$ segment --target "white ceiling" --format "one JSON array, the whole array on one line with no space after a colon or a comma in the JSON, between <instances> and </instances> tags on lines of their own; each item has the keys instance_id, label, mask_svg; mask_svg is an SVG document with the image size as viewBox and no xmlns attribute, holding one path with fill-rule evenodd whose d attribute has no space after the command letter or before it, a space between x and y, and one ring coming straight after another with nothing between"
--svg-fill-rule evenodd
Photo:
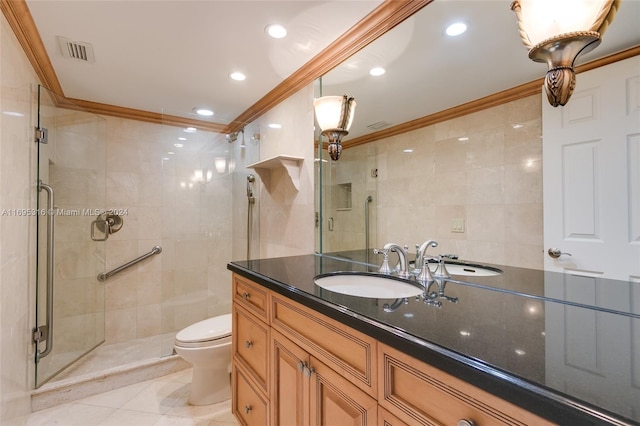
<instances>
[{"instance_id":1,"label":"white ceiling","mask_svg":"<svg viewBox=\"0 0 640 426\"><path fill-rule=\"evenodd\" d=\"M207 106L215 112L212 122L228 124L379 5L382 0L336 1L242 1L200 0L88 1L28 0L27 4L66 97L159 113L183 116L192 112L193 107ZM57 36L92 44L96 62L88 63L63 57ZM288 35L281 40L267 37L265 26L277 22L287 27ZM241 71L248 77L244 82L232 81L227 75L233 71Z\"/></svg>"},{"instance_id":2,"label":"white ceiling","mask_svg":"<svg viewBox=\"0 0 640 426\"><path fill-rule=\"evenodd\" d=\"M193 107L206 106L215 110L213 122L227 125L382 2L368 0L340 1L146 0L140 1L26 0L66 97L159 113L197 118L192 113ZM511 0L437 0L350 59L323 79L323 95L350 93L357 101L356 117L349 138L371 132L368 125L381 121L394 125L439 111L538 79L545 74L547 66L530 61L518 35L514 13L509 8ZM640 44L640 0L623 0L619 11L600 46L579 60L579 64ZM86 63L62 57L57 35L92 44L95 52L95 63ZM442 36L445 24L461 18L470 26L466 34L454 39ZM278 40L268 38L263 29L273 22L287 26L288 37ZM372 65L385 66L388 73L375 79L367 74ZM240 82L230 80L227 75L236 69L246 74L247 80Z\"/></svg>"}]
</instances>

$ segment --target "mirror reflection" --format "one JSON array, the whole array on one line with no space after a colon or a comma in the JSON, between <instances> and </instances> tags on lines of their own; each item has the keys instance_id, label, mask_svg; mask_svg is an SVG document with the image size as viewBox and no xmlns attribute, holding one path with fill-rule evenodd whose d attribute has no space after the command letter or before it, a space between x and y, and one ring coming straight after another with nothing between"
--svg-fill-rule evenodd
<instances>
[{"instance_id":1,"label":"mirror reflection","mask_svg":"<svg viewBox=\"0 0 640 426\"><path fill-rule=\"evenodd\" d=\"M414 245L429 239L439 240L441 253L455 253L461 258L485 263L542 269L544 265L543 229L542 121L543 99L539 85L547 67L530 61L518 35L516 19L507 2L479 1L435 1L321 78L321 95L350 94L358 101L358 110L349 135L344 138L344 149L340 162L322 161L321 185L322 201L320 242L323 253L382 246L389 241L409 246L409 253L415 253ZM640 33L633 23L640 15L640 2L622 2L618 15L598 48L579 58L578 65L637 45ZM465 22L468 31L456 37L446 37L445 26L456 21ZM457 107L490 96L492 102L474 111ZM406 123L432 116L432 124L415 129ZM385 131L403 126L407 131L385 137ZM368 72L376 66L386 71L376 77ZM520 86L527 86L526 90L504 92ZM373 257L372 264L382 261Z\"/></svg>"}]
</instances>

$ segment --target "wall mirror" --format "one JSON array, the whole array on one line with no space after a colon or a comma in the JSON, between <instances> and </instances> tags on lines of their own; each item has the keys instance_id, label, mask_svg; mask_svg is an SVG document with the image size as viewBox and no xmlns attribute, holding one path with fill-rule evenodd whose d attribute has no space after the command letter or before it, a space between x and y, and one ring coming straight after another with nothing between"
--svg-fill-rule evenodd
<instances>
[{"instance_id":1,"label":"wall mirror","mask_svg":"<svg viewBox=\"0 0 640 426\"><path fill-rule=\"evenodd\" d=\"M518 35L516 18L508 1L468 1L436 0L323 76L316 85L316 95L352 94L357 100L356 116L348 136L343 139L345 149L340 161L332 162L320 150L317 161L316 188L319 207L316 249L325 253L378 246L391 241L412 246L429 238L440 238L442 249L487 262L536 267L542 266L541 131L541 84L547 66L530 61ZM640 2L622 1L617 15L599 47L578 59L576 66L638 46L640 34L636 24L640 16ZM509 226L519 227L518 219L526 223L527 230L516 250L504 242ZM457 37L446 37L445 28L453 22L465 22L468 31ZM498 240L472 234L471 224L499 234ZM538 189L535 194L508 195L521 190L509 186L512 180L520 181L521 187ZM424 123L425 118L437 124L413 132L415 120ZM349 187L350 208L345 208L340 188ZM482 124L493 119L501 122L504 129L488 128ZM385 74L373 77L369 71L375 67L385 68ZM516 136L511 126L520 126L527 135ZM452 233L453 224L462 226L463 232ZM493 155L502 157L501 163L485 158ZM441 115L446 115L450 125L443 125ZM523 161L522 172L512 173ZM523 260L532 256L540 260ZM462 115L470 121L459 121ZM520 209L509 207L520 203Z\"/></svg>"}]
</instances>

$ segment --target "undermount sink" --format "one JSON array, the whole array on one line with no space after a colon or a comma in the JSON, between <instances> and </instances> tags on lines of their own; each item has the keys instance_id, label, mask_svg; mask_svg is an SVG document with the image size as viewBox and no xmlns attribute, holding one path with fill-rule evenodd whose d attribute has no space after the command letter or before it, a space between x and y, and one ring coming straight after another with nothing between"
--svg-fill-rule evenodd
<instances>
[{"instance_id":1,"label":"undermount sink","mask_svg":"<svg viewBox=\"0 0 640 426\"><path fill-rule=\"evenodd\" d=\"M502 270L495 268L490 267L473 265L469 264L460 264L446 263L446 268L450 275L469 276L496 276L502 274Z\"/></svg>"},{"instance_id":2,"label":"undermount sink","mask_svg":"<svg viewBox=\"0 0 640 426\"><path fill-rule=\"evenodd\" d=\"M335 274L317 277L314 280L315 284L324 289L337 293L348 295L368 298L385 299L393 299L410 297L422 294L424 292L424 288L394 278L377 275L369 275L348 273L350 274Z\"/></svg>"}]
</instances>

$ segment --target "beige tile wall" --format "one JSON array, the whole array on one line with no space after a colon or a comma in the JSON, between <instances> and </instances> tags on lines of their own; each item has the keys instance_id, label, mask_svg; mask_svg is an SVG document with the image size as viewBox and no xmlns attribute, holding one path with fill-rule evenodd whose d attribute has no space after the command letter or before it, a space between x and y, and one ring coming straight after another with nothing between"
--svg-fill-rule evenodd
<instances>
[{"instance_id":1,"label":"beige tile wall","mask_svg":"<svg viewBox=\"0 0 640 426\"><path fill-rule=\"evenodd\" d=\"M35 224L34 220L23 216L17 217L8 212L0 217L0 424L8 424L17 418L30 412L29 390L33 379L33 353L29 331L33 325L34 312L30 307L34 296L29 284L33 278L35 255L33 244ZM34 117L32 88L39 81L3 15L0 20L0 212L4 210L35 208L35 191L33 185L35 181L36 148L33 142L33 128L36 122Z\"/></svg>"},{"instance_id":2,"label":"beige tile wall","mask_svg":"<svg viewBox=\"0 0 640 426\"><path fill-rule=\"evenodd\" d=\"M436 253L454 253L465 259L507 265L542 269L543 265L541 130L541 108L539 95L527 98L410 132L344 151L344 159L337 162L358 171L359 177L354 175L354 182L366 179L366 169L349 166L349 158L367 158L366 153L374 149L378 176L376 180L377 200L376 204L377 244L382 245L391 241L411 247L428 239L434 239L441 243ZM451 219L464 218L465 233L451 233ZM349 233L343 233L345 247L354 248ZM333 172L336 184L342 174ZM408 148L414 149L412 153L402 152Z\"/></svg>"},{"instance_id":3,"label":"beige tile wall","mask_svg":"<svg viewBox=\"0 0 640 426\"><path fill-rule=\"evenodd\" d=\"M275 107L258 120L262 135L260 143L260 159L264 160L279 155L295 156L304 158L299 171L299 190L295 189L282 168L271 171L268 183L260 179L260 193L258 202L260 211L260 257L274 257L314 253L314 164L313 129L314 122L313 101L313 86L309 85ZM283 126L279 129L269 129L269 123L278 123Z\"/></svg>"}]
</instances>

